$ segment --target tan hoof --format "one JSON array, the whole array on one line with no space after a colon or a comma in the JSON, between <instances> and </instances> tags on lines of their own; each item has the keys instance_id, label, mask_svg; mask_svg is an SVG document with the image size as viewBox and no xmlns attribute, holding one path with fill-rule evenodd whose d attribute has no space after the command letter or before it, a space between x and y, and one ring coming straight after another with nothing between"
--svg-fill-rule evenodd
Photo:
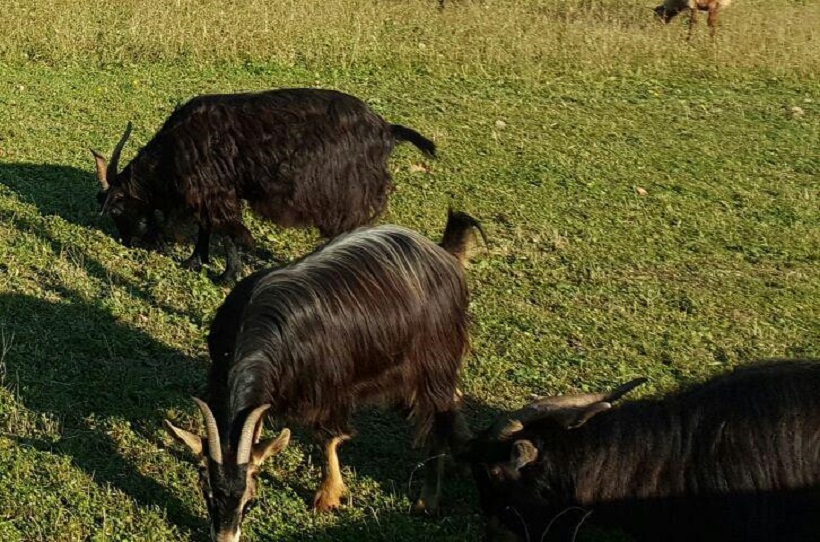
<instances>
[{"instance_id":1,"label":"tan hoof","mask_svg":"<svg viewBox=\"0 0 820 542\"><path fill-rule=\"evenodd\" d=\"M346 488L342 485L341 487L331 488L320 488L314 496L313 507L314 511L320 513L326 513L334 511L342 506L341 499L346 493Z\"/></svg>"},{"instance_id":2,"label":"tan hoof","mask_svg":"<svg viewBox=\"0 0 820 542\"><path fill-rule=\"evenodd\" d=\"M418 514L430 515L434 516L438 514L440 497L437 495L430 495L423 491L422 494L413 507L413 511Z\"/></svg>"}]
</instances>

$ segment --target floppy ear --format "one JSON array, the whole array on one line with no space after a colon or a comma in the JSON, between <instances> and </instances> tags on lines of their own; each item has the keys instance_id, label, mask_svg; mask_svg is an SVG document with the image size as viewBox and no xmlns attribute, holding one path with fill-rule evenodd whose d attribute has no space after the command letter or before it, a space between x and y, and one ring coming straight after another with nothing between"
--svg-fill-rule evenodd
<instances>
[{"instance_id":1,"label":"floppy ear","mask_svg":"<svg viewBox=\"0 0 820 542\"><path fill-rule=\"evenodd\" d=\"M511 460L517 470L519 470L525 466L535 461L538 457L539 451L530 440L519 440L514 442L511 454Z\"/></svg>"},{"instance_id":2,"label":"floppy ear","mask_svg":"<svg viewBox=\"0 0 820 542\"><path fill-rule=\"evenodd\" d=\"M251 461L254 465L259 466L270 457L283 451L288 445L290 438L290 430L286 428L280 432L278 437L267 439L254 444L251 451Z\"/></svg>"},{"instance_id":3,"label":"floppy ear","mask_svg":"<svg viewBox=\"0 0 820 542\"><path fill-rule=\"evenodd\" d=\"M199 456L203 455L203 439L200 437L190 432L175 426L167 420L163 420L163 425L167 432L177 441L187 446L194 454Z\"/></svg>"}]
</instances>

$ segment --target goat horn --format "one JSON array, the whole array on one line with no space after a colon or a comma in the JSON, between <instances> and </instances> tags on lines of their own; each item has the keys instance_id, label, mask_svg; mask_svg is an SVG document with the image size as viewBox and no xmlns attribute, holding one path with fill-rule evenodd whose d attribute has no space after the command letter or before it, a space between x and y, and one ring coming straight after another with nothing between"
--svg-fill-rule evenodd
<instances>
[{"instance_id":1,"label":"goat horn","mask_svg":"<svg viewBox=\"0 0 820 542\"><path fill-rule=\"evenodd\" d=\"M92 148L89 149L93 156L95 160L95 166L98 179L100 181L103 191L109 190L109 184L107 180L107 163L104 157Z\"/></svg>"},{"instance_id":2,"label":"goat horn","mask_svg":"<svg viewBox=\"0 0 820 542\"><path fill-rule=\"evenodd\" d=\"M549 416L559 410L585 408L597 403L613 403L632 390L646 382L647 378L637 378L607 393L594 393L556 396L544 398L516 411L500 420L491 429L491 435L496 438L505 439L524 428L529 423Z\"/></svg>"},{"instance_id":3,"label":"goat horn","mask_svg":"<svg viewBox=\"0 0 820 542\"><path fill-rule=\"evenodd\" d=\"M205 421L206 427L206 435L208 442L208 450L209 456L216 464L222 464L223 460L218 427L215 418L208 405L203 401L195 397L193 399L199 408Z\"/></svg>"},{"instance_id":4,"label":"goat horn","mask_svg":"<svg viewBox=\"0 0 820 542\"><path fill-rule=\"evenodd\" d=\"M634 389L644 384L649 380L645 377L641 377L632 380L620 386L608 394L605 400L610 403L615 402Z\"/></svg>"},{"instance_id":5,"label":"goat horn","mask_svg":"<svg viewBox=\"0 0 820 542\"><path fill-rule=\"evenodd\" d=\"M258 407L251 411L244 423L238 444L237 455L237 465L247 464L250 460L250 456L253 446L256 426L262 416L271 406L269 403Z\"/></svg>"},{"instance_id":6,"label":"goat horn","mask_svg":"<svg viewBox=\"0 0 820 542\"><path fill-rule=\"evenodd\" d=\"M116 177L118 170L118 163L122 150L131 134L132 128L132 124L129 120L127 124L126 129L123 135L114 150L109 164L107 170L107 177L109 183Z\"/></svg>"}]
</instances>

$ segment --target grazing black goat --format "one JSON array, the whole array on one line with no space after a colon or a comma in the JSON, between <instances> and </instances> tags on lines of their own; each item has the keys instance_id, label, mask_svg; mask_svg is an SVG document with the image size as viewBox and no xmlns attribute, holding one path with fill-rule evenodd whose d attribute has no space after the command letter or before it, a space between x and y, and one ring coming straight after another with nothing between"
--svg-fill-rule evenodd
<instances>
[{"instance_id":1,"label":"grazing black goat","mask_svg":"<svg viewBox=\"0 0 820 542\"><path fill-rule=\"evenodd\" d=\"M278 438L259 442L263 416L268 409L278 417L313 429L324 448L323 482L314 499L314 507L322 512L338 507L345 492L336 447L351 435L350 414L359 405L376 403L403 409L417 425L418 441L428 441L431 456L418 508L433 511L439 503L443 451L468 438L468 431L459 414L456 388L462 358L468 346L468 293L462 267L479 223L464 213L450 213L441 246L416 232L396 226L362 228L337 238L295 263L249 276L236 286L216 313L208 339L212 360L207 403L196 400L206 423L205 439L166 423L169 433L201 456L207 466L201 479L216 540L236 540L247 505L256 493L255 475L263 460L286 446L289 435L286 429Z\"/></svg>"},{"instance_id":2,"label":"grazing black goat","mask_svg":"<svg viewBox=\"0 0 820 542\"><path fill-rule=\"evenodd\" d=\"M435 156L435 144L410 128L386 122L359 99L337 91L318 89L286 89L250 94L197 96L174 111L159 131L123 170L117 173L119 157L132 129L130 123L108 162L93 149L98 177L103 189L97 195L103 213L113 217L123 243L128 246L139 237L148 244L156 243L159 233L154 214L158 211L170 221L192 217L200 229L195 248L186 265L193 270L209 262L210 235L217 232L225 236L227 267L220 280L233 281L242 274L237 245L249 246L254 242L242 219L243 200L258 215L284 227L317 227L322 236L329 238L371 222L385 207L393 185L387 162L396 142L407 140L430 156Z\"/></svg>"},{"instance_id":3,"label":"grazing black goat","mask_svg":"<svg viewBox=\"0 0 820 542\"><path fill-rule=\"evenodd\" d=\"M461 458L470 462L479 490L483 511L489 518L490 540L519 540L532 541L573 540L584 519L599 526L621 528L639 540L722 541L820 541L820 362L783 361L751 365L661 399L632 401L613 409L611 404L646 379L635 380L610 393L562 396L544 399L503 418L469 444Z\"/></svg>"}]
</instances>

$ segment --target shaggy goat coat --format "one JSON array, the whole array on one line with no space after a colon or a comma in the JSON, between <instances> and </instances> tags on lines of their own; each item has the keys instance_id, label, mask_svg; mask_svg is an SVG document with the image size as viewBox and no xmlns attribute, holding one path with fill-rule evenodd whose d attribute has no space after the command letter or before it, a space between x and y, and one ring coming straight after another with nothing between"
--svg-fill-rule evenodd
<instances>
[{"instance_id":1,"label":"shaggy goat coat","mask_svg":"<svg viewBox=\"0 0 820 542\"><path fill-rule=\"evenodd\" d=\"M522 540L572 540L583 520L599 525L622 528L640 540L820 540L820 363L783 362L746 367L662 399L634 401L594 417L577 429L568 429L547 418L531 423L502 442L474 441L471 459L485 512L499 521ZM530 441L538 451L536 460L518 468L509 465L514 442Z\"/></svg>"},{"instance_id":2,"label":"shaggy goat coat","mask_svg":"<svg viewBox=\"0 0 820 542\"><path fill-rule=\"evenodd\" d=\"M397 141L409 141L429 155L435 155L435 145L412 129L386 122L359 99L337 91L320 89L286 89L250 94L196 96L173 112L159 131L123 170L103 184L104 189L98 196L106 212L112 213L126 243L151 219L153 211L160 211L170 223L191 217L200 227L200 240L192 258L208 262L208 245L210 233L223 233L231 240L248 246L254 240L242 221L243 200L258 215L283 227L315 227L328 238L371 222L385 207L393 185L387 162ZM237 273L238 256L228 253L230 275Z\"/></svg>"},{"instance_id":3,"label":"shaggy goat coat","mask_svg":"<svg viewBox=\"0 0 820 542\"><path fill-rule=\"evenodd\" d=\"M218 311L208 338L212 362L209 402L222 432L240 424L243 413L260 404L272 404L271 413L332 434L350 434L348 418L355 406L376 402L405 409L416 418L422 438L429 429L436 413L451 410L461 361L467 347L467 317L468 295L460 259L416 232L395 225L360 229L337 238L301 260L283 268L255 273L238 284ZM223 443L237 436L224 434Z\"/></svg>"}]
</instances>

